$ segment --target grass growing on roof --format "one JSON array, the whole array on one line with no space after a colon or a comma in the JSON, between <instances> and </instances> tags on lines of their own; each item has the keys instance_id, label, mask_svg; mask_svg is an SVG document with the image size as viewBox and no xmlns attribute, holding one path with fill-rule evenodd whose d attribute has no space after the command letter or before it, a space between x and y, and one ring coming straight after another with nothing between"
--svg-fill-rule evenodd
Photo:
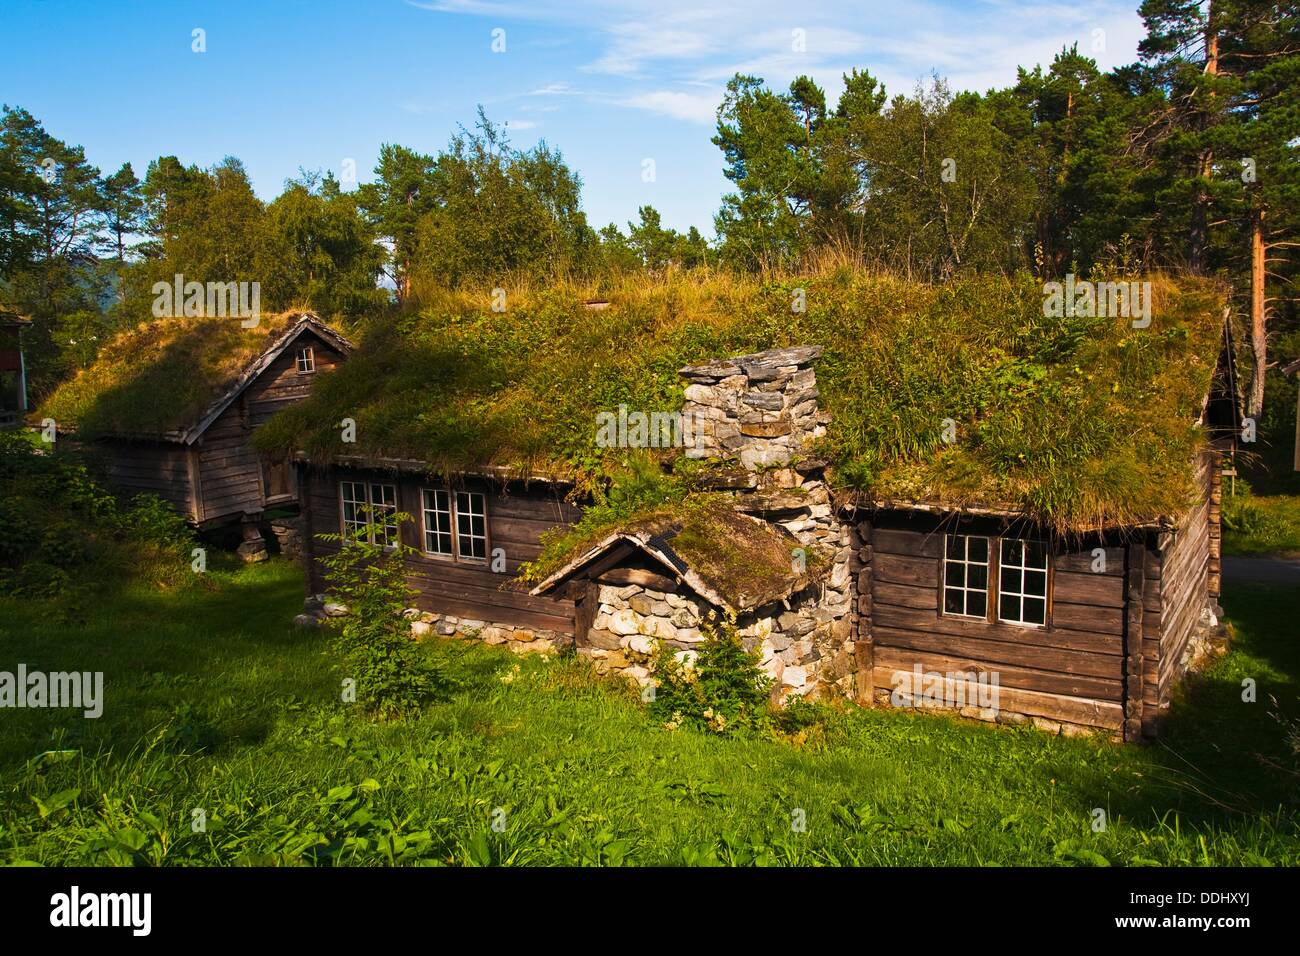
<instances>
[{"instance_id":1,"label":"grass growing on roof","mask_svg":"<svg viewBox=\"0 0 1300 956\"><path fill-rule=\"evenodd\" d=\"M302 311L292 311L273 316L263 315L257 327L245 330L238 317L157 319L124 333L103 347L94 363L58 387L42 404L37 415L52 418L61 425L75 425L80 437L89 438L104 435L159 435L192 425L202 411L222 394Z\"/></svg>"},{"instance_id":2,"label":"grass growing on roof","mask_svg":"<svg viewBox=\"0 0 1300 956\"><path fill-rule=\"evenodd\" d=\"M823 406L834 417L822 450L833 462L837 484L881 496L1012 506L1064 528L1147 520L1185 510L1193 490L1190 463L1201 438L1194 424L1213 375L1220 339L1222 292L1205 281L1155 277L1152 326L1135 330L1126 318L1044 317L1042 284L1030 278L974 277L935 287L840 269L817 275L766 282L707 274L625 282L603 290L612 305L601 312L582 309L589 288L563 285L511 293L505 313L492 313L489 298L449 293L419 314L373 328L343 371L320 384L309 401L287 410L261 430L258 442L266 450L417 458L449 472L492 464L575 476L583 483L602 477L620 452L596 447L596 415L624 404L643 412L679 410L683 399L678 368L720 357L791 345L820 344L825 350L816 367ZM357 443L344 446L337 424L345 416L357 421ZM956 442L944 444L944 418L957 422ZM806 312L791 311L796 288L806 290Z\"/></svg>"}]
</instances>

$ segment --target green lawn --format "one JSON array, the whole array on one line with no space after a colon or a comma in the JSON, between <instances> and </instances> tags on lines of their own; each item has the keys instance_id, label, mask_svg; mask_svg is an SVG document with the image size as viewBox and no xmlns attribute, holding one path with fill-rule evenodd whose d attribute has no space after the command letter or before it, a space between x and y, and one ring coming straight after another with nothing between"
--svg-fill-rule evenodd
<instances>
[{"instance_id":1,"label":"green lawn","mask_svg":"<svg viewBox=\"0 0 1300 956\"><path fill-rule=\"evenodd\" d=\"M1300 496L1292 495L1260 496L1224 496L1223 503L1223 546L1225 555L1256 556L1266 554L1300 554Z\"/></svg>"},{"instance_id":2,"label":"green lawn","mask_svg":"<svg viewBox=\"0 0 1300 956\"><path fill-rule=\"evenodd\" d=\"M1188 691L1160 744L1138 748L906 713L864 710L831 716L796 740L732 740L664 730L646 716L635 693L594 679L577 660L523 658L492 648L455 642L426 645L461 683L454 697L405 724L372 725L341 700L322 636L287 626L302 601L300 572L284 562L210 573L206 586L157 590L129 584L96 601L83 622L53 624L40 604L0 600L0 669L103 669L107 698L103 718L87 721L66 711L0 710L0 860L61 864L411 863L500 864L1289 864L1300 862L1294 766L1269 696L1296 719L1300 650L1290 636L1300 612L1300 592L1280 589L1239 590L1225 599L1238 633L1235 649ZM1250 677L1259 687L1259 703L1241 702L1241 680ZM1093 831L1094 807L1107 811L1105 832Z\"/></svg>"}]
</instances>

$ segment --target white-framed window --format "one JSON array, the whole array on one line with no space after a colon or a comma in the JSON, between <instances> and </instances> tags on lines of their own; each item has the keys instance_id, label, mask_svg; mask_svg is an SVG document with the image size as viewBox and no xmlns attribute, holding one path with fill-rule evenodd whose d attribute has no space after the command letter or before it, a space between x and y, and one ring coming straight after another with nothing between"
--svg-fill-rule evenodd
<instances>
[{"instance_id":1,"label":"white-framed window","mask_svg":"<svg viewBox=\"0 0 1300 956\"><path fill-rule=\"evenodd\" d=\"M297 357L297 371L300 375L315 372L314 350L312 346L304 346L298 350Z\"/></svg>"},{"instance_id":2,"label":"white-framed window","mask_svg":"<svg viewBox=\"0 0 1300 956\"><path fill-rule=\"evenodd\" d=\"M371 524L375 526L365 538L369 543L391 548L398 541L397 506L397 493L395 484L345 480L340 482L341 528L343 536L350 541L362 538L364 529Z\"/></svg>"},{"instance_id":3,"label":"white-framed window","mask_svg":"<svg viewBox=\"0 0 1300 956\"><path fill-rule=\"evenodd\" d=\"M422 489L422 507L424 550L426 554L476 562L486 561L488 549L486 514L486 497L483 493L468 491L451 491L447 489Z\"/></svg>"},{"instance_id":4,"label":"white-framed window","mask_svg":"<svg viewBox=\"0 0 1300 956\"><path fill-rule=\"evenodd\" d=\"M441 489L423 489L422 494L424 549L427 553L445 556L454 556L451 501L449 492Z\"/></svg>"},{"instance_id":5,"label":"white-framed window","mask_svg":"<svg viewBox=\"0 0 1300 956\"><path fill-rule=\"evenodd\" d=\"M988 537L968 535L947 535L944 568L944 608L945 614L986 619L988 607L989 561L990 543Z\"/></svg>"},{"instance_id":6,"label":"white-framed window","mask_svg":"<svg viewBox=\"0 0 1300 956\"><path fill-rule=\"evenodd\" d=\"M456 496L457 547L460 557L471 560L487 560L486 502L484 494L475 492L457 491Z\"/></svg>"},{"instance_id":7,"label":"white-framed window","mask_svg":"<svg viewBox=\"0 0 1300 956\"><path fill-rule=\"evenodd\" d=\"M1049 550L1045 543L1039 540L956 534L945 535L943 582L943 613L947 616L966 617L1032 627L1046 627L1050 602L1050 573Z\"/></svg>"},{"instance_id":8,"label":"white-framed window","mask_svg":"<svg viewBox=\"0 0 1300 956\"><path fill-rule=\"evenodd\" d=\"M1044 627L1047 618L1048 568L1047 548L1041 542L1016 539L1002 539L998 578L999 586L998 617L1002 622Z\"/></svg>"}]
</instances>

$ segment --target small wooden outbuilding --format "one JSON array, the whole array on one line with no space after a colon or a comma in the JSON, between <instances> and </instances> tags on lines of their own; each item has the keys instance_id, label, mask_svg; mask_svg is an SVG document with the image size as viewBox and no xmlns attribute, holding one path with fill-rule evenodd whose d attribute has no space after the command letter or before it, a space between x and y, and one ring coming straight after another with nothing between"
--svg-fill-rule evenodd
<instances>
[{"instance_id":1,"label":"small wooden outbuilding","mask_svg":"<svg viewBox=\"0 0 1300 956\"><path fill-rule=\"evenodd\" d=\"M96 363L56 391L38 413L55 421L60 439L69 438L101 457L111 481L125 492L150 492L167 500L198 526L211 526L254 517L269 508L297 504L298 492L289 460L259 455L249 444L253 433L275 413L306 398L318 380L345 360L353 347L343 336L309 312L264 319L262 328L240 329L237 319L166 319L135 330L105 348Z\"/></svg>"},{"instance_id":2,"label":"small wooden outbuilding","mask_svg":"<svg viewBox=\"0 0 1300 956\"><path fill-rule=\"evenodd\" d=\"M30 320L11 312L0 310L0 427L12 427L20 424L27 411L26 371L21 338L23 330L30 324Z\"/></svg>"}]
</instances>

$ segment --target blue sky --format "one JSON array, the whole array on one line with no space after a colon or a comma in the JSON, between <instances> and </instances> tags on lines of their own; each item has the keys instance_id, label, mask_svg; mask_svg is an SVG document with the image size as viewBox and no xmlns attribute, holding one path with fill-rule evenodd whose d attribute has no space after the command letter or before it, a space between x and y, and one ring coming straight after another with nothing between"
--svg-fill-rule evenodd
<instances>
[{"instance_id":1,"label":"blue sky","mask_svg":"<svg viewBox=\"0 0 1300 956\"><path fill-rule=\"evenodd\" d=\"M1142 31L1135 0L1022 1L1018 0L912 0L837 2L826 0L518 0L230 0L130 2L126 0L0 0L0 101L30 110L54 136L85 146L89 160L107 172L130 160L139 174L161 153L207 167L229 153L244 160L259 196L270 200L299 168L340 170L351 158L361 181L369 179L380 144L390 141L431 153L441 149L459 124L472 125L478 103L524 148L542 139L559 149L584 181L584 205L593 226L630 220L646 202L661 210L666 225L712 232L712 217L727 186L718 149L709 142L726 79L741 70L783 87L800 72L812 75L835 100L845 70L864 67L883 80L890 93L907 92L935 70L955 89L983 90L1013 82L1017 65L1047 64L1061 47L1075 42L1104 68L1132 61ZM205 30L206 53L191 51L195 28ZM646 159L654 160L654 182L641 175Z\"/></svg>"}]
</instances>

